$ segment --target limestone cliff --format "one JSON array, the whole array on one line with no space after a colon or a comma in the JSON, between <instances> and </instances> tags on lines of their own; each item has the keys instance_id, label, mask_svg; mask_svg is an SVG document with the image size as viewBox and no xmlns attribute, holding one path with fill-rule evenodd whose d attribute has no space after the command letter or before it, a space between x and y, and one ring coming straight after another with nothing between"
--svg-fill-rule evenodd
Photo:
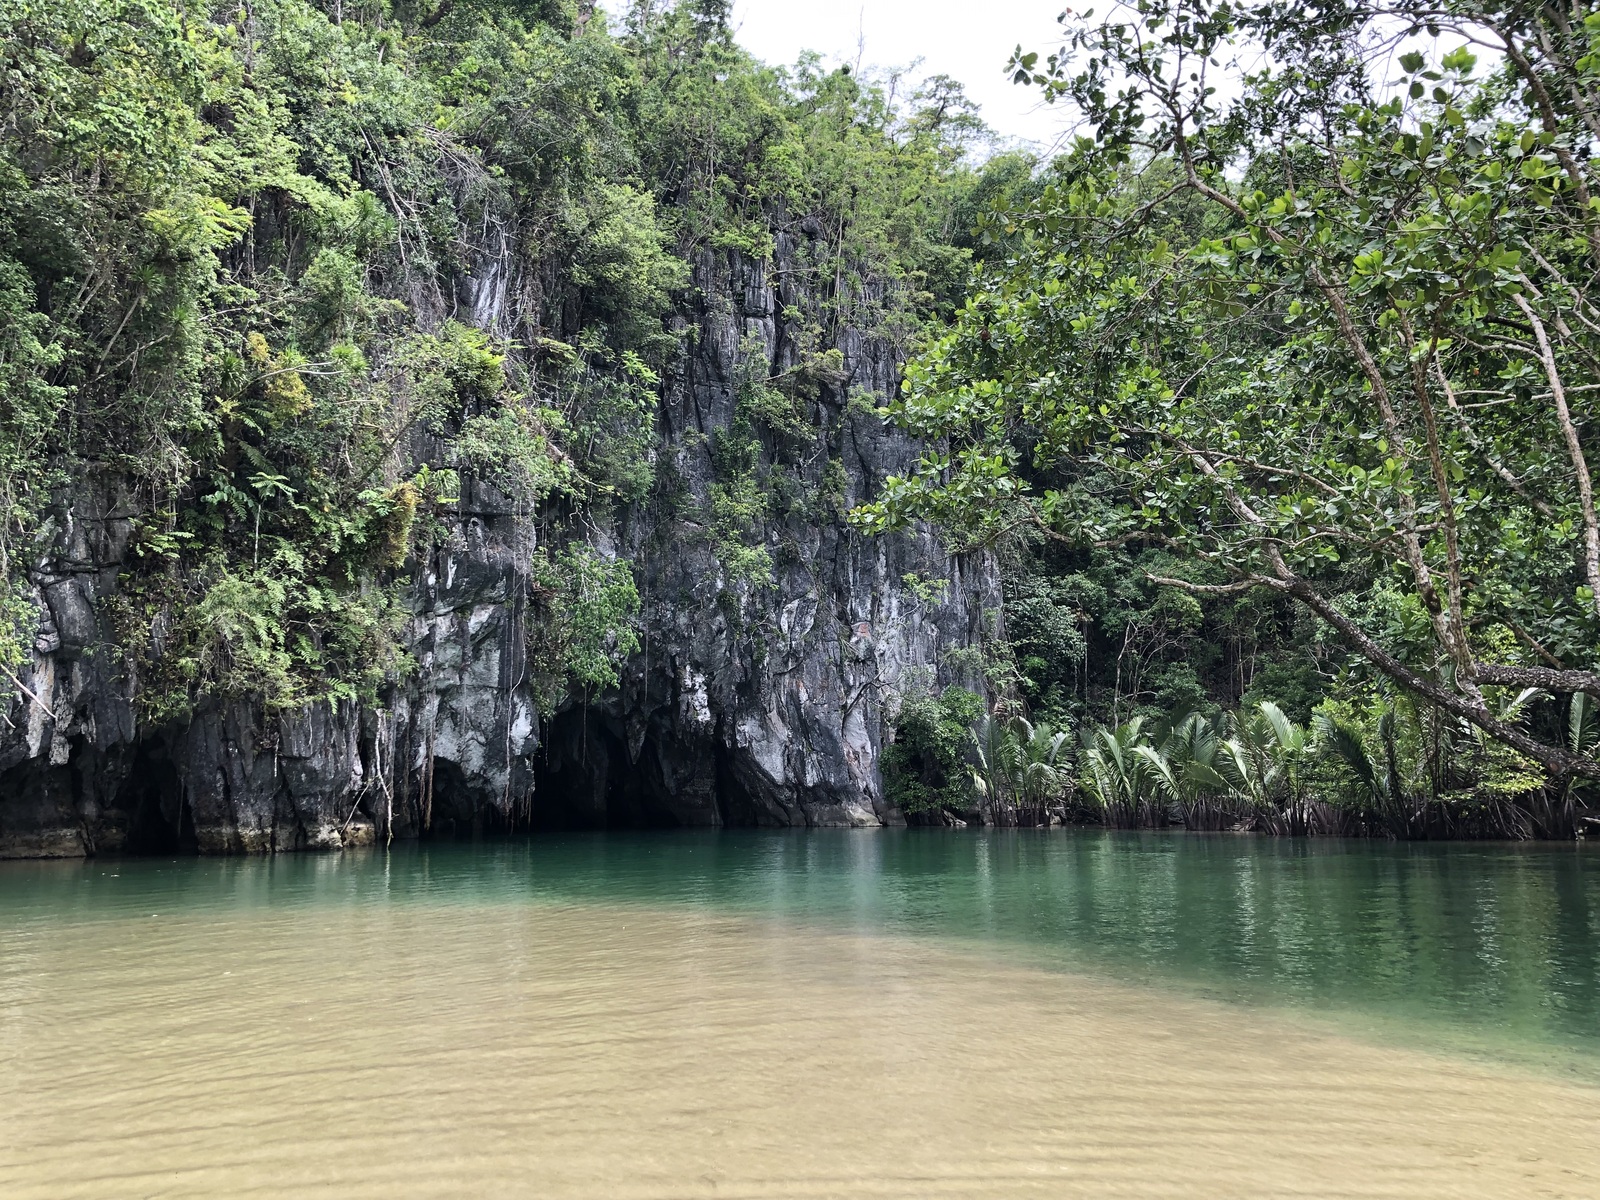
<instances>
[{"instance_id":1,"label":"limestone cliff","mask_svg":"<svg viewBox=\"0 0 1600 1200\"><path fill-rule=\"evenodd\" d=\"M756 263L730 251L696 257L693 297L678 316L685 349L661 386L658 417L659 495L589 534L598 546L633 559L644 603L642 648L626 665L620 687L539 712L527 639L528 558L536 533L493 488L466 478L454 527L428 559L410 565L408 640L417 668L378 709L344 703L267 716L247 703L205 707L182 723L154 727L138 719L138 679L116 651L109 612L128 545L131 504L115 474L87 472L57 505L55 543L36 571L39 630L34 655L0 727L0 856L79 855L123 848L233 853L332 848L392 837L544 825L870 825L899 819L885 800L879 767L889 711L912 671L937 672L944 649L973 644L998 601L995 571L984 559L951 559L929 535L868 540L846 528L842 511L914 460L916 446L880 422L869 401L897 385L899 362L892 342L846 325L818 340L799 328L805 297L794 294L806 231L778 231L774 258ZM764 516L755 535L772 565L766 579L732 579L720 559L711 516L717 438L735 424L740 382L752 371L772 380L806 376L796 401L808 430L781 449L796 502ZM491 326L507 305L503 259L462 283L462 311ZM414 460L439 458L442 447L418 438ZM935 586L907 587L908 573Z\"/></svg>"}]
</instances>

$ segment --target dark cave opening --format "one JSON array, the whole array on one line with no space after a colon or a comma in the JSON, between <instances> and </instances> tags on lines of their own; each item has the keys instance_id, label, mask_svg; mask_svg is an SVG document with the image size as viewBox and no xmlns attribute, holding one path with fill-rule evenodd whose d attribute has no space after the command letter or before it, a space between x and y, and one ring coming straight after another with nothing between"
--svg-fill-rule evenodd
<instances>
[{"instance_id":1,"label":"dark cave opening","mask_svg":"<svg viewBox=\"0 0 1600 1200\"><path fill-rule=\"evenodd\" d=\"M176 768L170 758L163 738L155 737L141 741L115 801L115 807L127 816L127 836L122 849L130 853L164 855L198 853L198 844L193 815Z\"/></svg>"},{"instance_id":2,"label":"dark cave opening","mask_svg":"<svg viewBox=\"0 0 1600 1200\"><path fill-rule=\"evenodd\" d=\"M427 834L432 837L449 838L483 833L479 804L475 803L464 772L457 762L442 758L435 758L431 765L430 809L427 824Z\"/></svg>"},{"instance_id":3,"label":"dark cave opening","mask_svg":"<svg viewBox=\"0 0 1600 1200\"><path fill-rule=\"evenodd\" d=\"M574 708L558 714L545 726L543 744L536 759L530 823L535 830L596 830L659 829L723 824L709 779L702 798L677 794L667 785L667 773L674 764L662 747L647 732L636 758L629 754L625 731L619 721L590 709Z\"/></svg>"},{"instance_id":4,"label":"dark cave opening","mask_svg":"<svg viewBox=\"0 0 1600 1200\"><path fill-rule=\"evenodd\" d=\"M772 810L760 804L739 776L734 766L732 753L719 744L715 752L715 770L714 783L716 802L723 824L728 827L747 828L785 826L788 822L775 819Z\"/></svg>"}]
</instances>

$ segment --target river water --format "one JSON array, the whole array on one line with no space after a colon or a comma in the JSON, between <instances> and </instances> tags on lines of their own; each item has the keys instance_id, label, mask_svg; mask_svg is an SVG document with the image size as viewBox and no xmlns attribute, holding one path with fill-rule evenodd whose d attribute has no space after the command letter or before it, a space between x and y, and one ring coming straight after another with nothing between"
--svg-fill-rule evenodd
<instances>
[{"instance_id":1,"label":"river water","mask_svg":"<svg viewBox=\"0 0 1600 1200\"><path fill-rule=\"evenodd\" d=\"M824 831L582 836L257 860L137 860L0 864L0 1194L8 1198L286 1196L327 1197L1433 1197L1600 1196L1600 852L1577 847L1446 846L1034 831Z\"/></svg>"}]
</instances>

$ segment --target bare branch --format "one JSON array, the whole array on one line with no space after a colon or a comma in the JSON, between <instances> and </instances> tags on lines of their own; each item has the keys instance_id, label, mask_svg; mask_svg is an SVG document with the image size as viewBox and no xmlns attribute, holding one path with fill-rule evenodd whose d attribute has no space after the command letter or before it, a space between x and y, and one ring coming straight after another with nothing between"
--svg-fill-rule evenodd
<instances>
[{"instance_id":1,"label":"bare branch","mask_svg":"<svg viewBox=\"0 0 1600 1200\"><path fill-rule=\"evenodd\" d=\"M1586 580L1593 594L1593 603L1600 611L1600 521L1597 521L1591 476L1578 433L1567 405L1563 384L1551 345L1544 326L1525 297L1519 294L1512 299L1529 319L1539 344L1540 358L1551 387L1559 425L1576 475L1585 536L1585 560Z\"/></svg>"},{"instance_id":2,"label":"bare branch","mask_svg":"<svg viewBox=\"0 0 1600 1200\"><path fill-rule=\"evenodd\" d=\"M1234 595L1258 589L1266 585L1265 581L1252 577L1225 584L1202 584L1176 578L1157 575L1147 572L1146 577L1150 582L1160 585L1174 587L1187 592L1202 595Z\"/></svg>"},{"instance_id":3,"label":"bare branch","mask_svg":"<svg viewBox=\"0 0 1600 1200\"><path fill-rule=\"evenodd\" d=\"M1490 664L1477 664L1476 673L1480 682L1501 686L1541 688L1553 692L1581 692L1600 698L1600 673L1577 670L1564 670L1545 667L1513 666Z\"/></svg>"}]
</instances>

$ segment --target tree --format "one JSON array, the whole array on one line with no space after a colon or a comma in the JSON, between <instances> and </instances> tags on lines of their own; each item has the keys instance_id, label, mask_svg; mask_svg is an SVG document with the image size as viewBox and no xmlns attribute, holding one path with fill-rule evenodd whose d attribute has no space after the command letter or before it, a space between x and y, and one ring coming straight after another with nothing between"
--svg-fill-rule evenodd
<instances>
[{"instance_id":1,"label":"tree","mask_svg":"<svg viewBox=\"0 0 1600 1200\"><path fill-rule=\"evenodd\" d=\"M1223 744L1223 772L1239 796L1247 801L1256 812L1263 813L1275 804L1297 811L1300 800L1296 768L1309 746L1308 731L1287 717L1277 705L1269 701L1261 701L1250 715L1233 714L1229 722L1232 734Z\"/></svg>"},{"instance_id":2,"label":"tree","mask_svg":"<svg viewBox=\"0 0 1600 1200\"><path fill-rule=\"evenodd\" d=\"M1600 528L1593 492L1589 423L1600 382L1600 313L1592 279L1600 259L1600 179L1587 151L1600 126L1600 15L1573 26L1558 11L1345 0L1315 7L1148 0L1109 24L1073 26L1067 46L1047 60L1019 52L1014 69L1094 126L1057 165L1032 205L999 217L993 231L1014 247L965 304L954 329L911 366L895 417L934 446L910 477L892 479L857 519L875 529L929 517L977 541L1023 530L1085 546L1164 546L1186 565L1157 582L1201 596L1267 590L1307 606L1380 674L1558 774L1600 777L1600 761L1504 713L1503 688L1600 695ZM1399 621L1366 621L1353 599L1377 584L1400 594ZM1495 47L1504 65L1480 77L1472 46ZM1404 77L1392 93L1374 82L1392 60ZM1263 51L1270 67L1250 74L1239 63ZM1405 37L1424 45L1390 58Z\"/></svg>"},{"instance_id":3,"label":"tree","mask_svg":"<svg viewBox=\"0 0 1600 1200\"><path fill-rule=\"evenodd\" d=\"M965 759L970 739L970 727L983 711L983 701L977 694L959 687L947 687L937 694L918 686L902 698L894 724L894 740L884 751L884 769L887 798L908 814L939 813L946 809L967 810L972 796L972 781Z\"/></svg>"}]
</instances>

